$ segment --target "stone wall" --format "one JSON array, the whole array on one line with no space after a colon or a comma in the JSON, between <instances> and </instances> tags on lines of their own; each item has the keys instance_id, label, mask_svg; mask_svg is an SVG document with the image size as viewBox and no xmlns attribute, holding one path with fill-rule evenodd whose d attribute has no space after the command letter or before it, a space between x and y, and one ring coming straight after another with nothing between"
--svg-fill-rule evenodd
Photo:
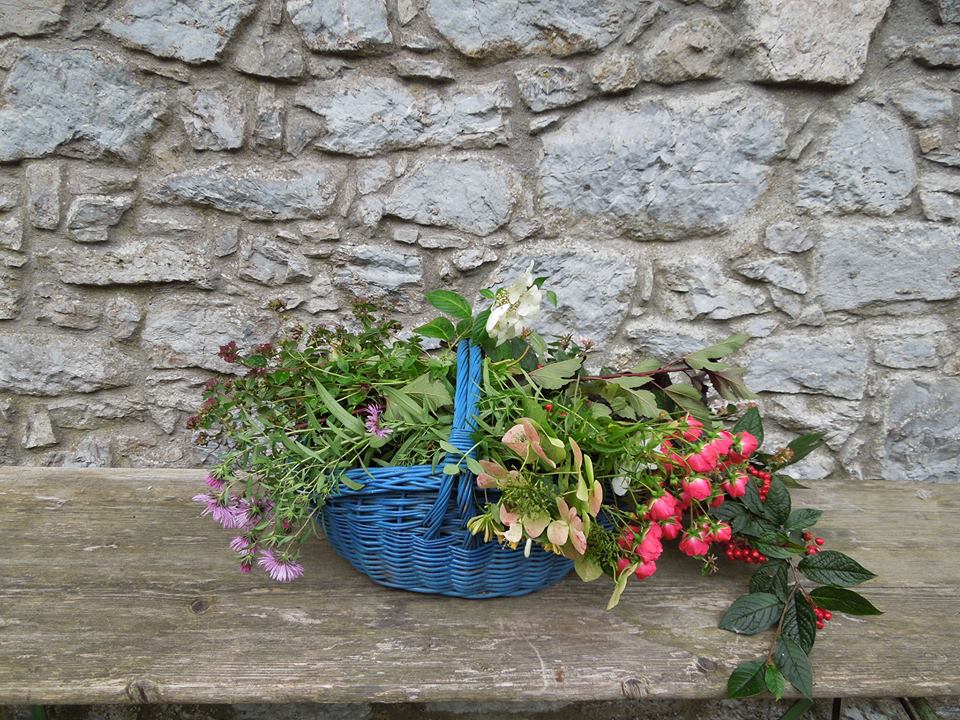
<instances>
[{"instance_id":1,"label":"stone wall","mask_svg":"<svg viewBox=\"0 0 960 720\"><path fill-rule=\"evenodd\" d=\"M829 450L803 463L804 478L840 473L902 481L960 481L960 161L956 91L960 91L960 2L954 0L528 0L522 3L457 0L0 0L0 463L189 466L206 461L183 426L210 372L227 369L214 353L222 342L265 342L286 316L327 323L343 313L352 295L388 298L410 326L423 318L422 290L447 285L471 294L533 260L561 294L561 306L543 319L546 330L574 323L616 357L631 351L668 356L736 331L756 338L743 353L752 385L764 393L773 436L827 426Z\"/></svg>"}]
</instances>

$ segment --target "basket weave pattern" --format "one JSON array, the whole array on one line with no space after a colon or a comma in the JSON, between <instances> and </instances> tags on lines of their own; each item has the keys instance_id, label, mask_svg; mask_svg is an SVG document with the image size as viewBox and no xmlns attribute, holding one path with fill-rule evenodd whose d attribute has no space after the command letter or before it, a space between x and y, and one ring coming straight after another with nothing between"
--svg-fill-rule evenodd
<instances>
[{"instance_id":1,"label":"basket weave pattern","mask_svg":"<svg viewBox=\"0 0 960 720\"><path fill-rule=\"evenodd\" d=\"M482 543L465 528L468 520L478 513L475 477L461 464L461 472L454 477L428 465L347 470L346 475L364 486L358 490L345 489L328 499L322 514L323 526L331 546L354 567L382 585L418 592L473 598L525 595L562 579L572 568L571 561L534 546L528 559L522 552L494 542ZM454 419L449 442L464 453L471 449L482 367L480 348L462 340L458 347ZM449 454L445 462L457 464L461 458Z\"/></svg>"}]
</instances>

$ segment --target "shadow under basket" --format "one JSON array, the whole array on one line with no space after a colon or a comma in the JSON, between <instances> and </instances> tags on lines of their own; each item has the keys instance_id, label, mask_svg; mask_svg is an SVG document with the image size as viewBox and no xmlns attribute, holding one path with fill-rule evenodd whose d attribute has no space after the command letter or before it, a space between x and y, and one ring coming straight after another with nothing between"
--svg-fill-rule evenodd
<instances>
[{"instance_id":1,"label":"shadow under basket","mask_svg":"<svg viewBox=\"0 0 960 720\"><path fill-rule=\"evenodd\" d=\"M356 491L341 485L339 493L327 499L321 514L321 524L333 549L356 568L381 585L413 591L469 598L485 598L525 595L563 579L572 568L572 561L534 546L529 557L497 542L484 543L466 529L467 520L478 514L475 476L462 466L457 476L441 473L442 464L459 462L459 456L448 456L439 467L421 466L354 469L345 474L363 486ZM462 340L458 347L454 420L449 442L466 454L471 448L482 366L480 348Z\"/></svg>"}]
</instances>

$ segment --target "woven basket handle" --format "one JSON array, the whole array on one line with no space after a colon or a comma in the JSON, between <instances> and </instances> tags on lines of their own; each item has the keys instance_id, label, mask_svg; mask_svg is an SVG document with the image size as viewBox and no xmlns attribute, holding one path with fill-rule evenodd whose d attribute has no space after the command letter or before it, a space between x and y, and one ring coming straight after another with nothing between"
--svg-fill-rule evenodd
<instances>
[{"instance_id":1,"label":"woven basket handle","mask_svg":"<svg viewBox=\"0 0 960 720\"><path fill-rule=\"evenodd\" d=\"M457 367L453 422L449 442L464 454L474 457L472 434L476 426L476 408L481 389L482 357L480 348L467 340L460 340L457 349ZM467 520L476 514L477 510L474 496L475 476L466 467L460 455L448 453L444 462L461 465L460 473L456 476L445 474L436 500L424 520L427 538L435 537L446 514L456 484L456 503L461 526L465 528Z\"/></svg>"}]
</instances>

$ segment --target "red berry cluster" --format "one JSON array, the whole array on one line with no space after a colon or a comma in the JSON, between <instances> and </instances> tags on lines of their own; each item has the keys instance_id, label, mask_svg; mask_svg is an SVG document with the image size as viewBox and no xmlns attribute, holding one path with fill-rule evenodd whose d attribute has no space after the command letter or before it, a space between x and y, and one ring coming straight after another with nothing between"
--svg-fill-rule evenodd
<instances>
[{"instance_id":1,"label":"red berry cluster","mask_svg":"<svg viewBox=\"0 0 960 720\"><path fill-rule=\"evenodd\" d=\"M816 619L816 626L818 630L824 629L825 623L830 621L833 617L830 611L814 605L813 609Z\"/></svg>"},{"instance_id":2,"label":"red berry cluster","mask_svg":"<svg viewBox=\"0 0 960 720\"><path fill-rule=\"evenodd\" d=\"M749 564L760 564L765 562L769 559L756 549L749 546L744 540L737 538L728 544L725 552L727 557L732 561L739 560Z\"/></svg>"},{"instance_id":3,"label":"red berry cluster","mask_svg":"<svg viewBox=\"0 0 960 720\"><path fill-rule=\"evenodd\" d=\"M802 535L803 540L807 543L806 548L806 555L815 555L820 551L820 547L824 544L825 540L821 537L815 537L809 532L804 532Z\"/></svg>"},{"instance_id":4,"label":"red berry cluster","mask_svg":"<svg viewBox=\"0 0 960 720\"><path fill-rule=\"evenodd\" d=\"M750 474L760 480L762 484L759 490L759 494L761 501L765 501L771 485L772 477L771 473L760 470L749 465L746 471Z\"/></svg>"}]
</instances>

